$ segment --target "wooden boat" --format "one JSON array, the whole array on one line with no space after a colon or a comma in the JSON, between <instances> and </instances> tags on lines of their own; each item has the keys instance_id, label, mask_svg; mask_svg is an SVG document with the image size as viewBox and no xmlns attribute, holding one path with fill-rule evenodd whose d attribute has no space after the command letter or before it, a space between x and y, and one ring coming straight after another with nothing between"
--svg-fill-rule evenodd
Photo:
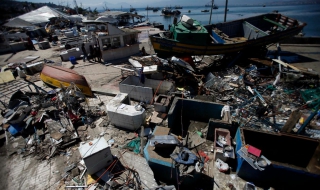
<instances>
[{"instance_id":1,"label":"wooden boat","mask_svg":"<svg viewBox=\"0 0 320 190\"><path fill-rule=\"evenodd\" d=\"M173 10L169 8L163 8L162 10L162 14L165 15L171 15L169 16L174 15L179 15L182 13L178 10Z\"/></svg>"},{"instance_id":2,"label":"wooden boat","mask_svg":"<svg viewBox=\"0 0 320 190\"><path fill-rule=\"evenodd\" d=\"M137 10L130 5L130 12L133 12Z\"/></svg>"},{"instance_id":3,"label":"wooden boat","mask_svg":"<svg viewBox=\"0 0 320 190\"><path fill-rule=\"evenodd\" d=\"M67 68L65 68L58 66L53 66L45 65L40 75L40 79L45 83L51 86L53 86L59 88L62 86L66 86L66 87L70 85L70 83L74 83L82 92L84 94L91 97L93 96L90 86L87 82L84 76L78 74L77 72Z\"/></svg>"},{"instance_id":4,"label":"wooden boat","mask_svg":"<svg viewBox=\"0 0 320 190\"><path fill-rule=\"evenodd\" d=\"M210 3L208 3L204 6L207 7L212 7L212 9L218 9L218 6L214 4L213 5Z\"/></svg>"},{"instance_id":5,"label":"wooden boat","mask_svg":"<svg viewBox=\"0 0 320 190\"><path fill-rule=\"evenodd\" d=\"M183 14L181 21L176 24L171 26L169 31L149 36L151 42L156 53L160 56L166 57L174 55L212 55L225 54L237 52L250 48L263 47L269 44L275 43L287 38L298 34L306 24L280 14L274 13L270 13L234 21L203 26L197 21Z\"/></svg>"}]
</instances>

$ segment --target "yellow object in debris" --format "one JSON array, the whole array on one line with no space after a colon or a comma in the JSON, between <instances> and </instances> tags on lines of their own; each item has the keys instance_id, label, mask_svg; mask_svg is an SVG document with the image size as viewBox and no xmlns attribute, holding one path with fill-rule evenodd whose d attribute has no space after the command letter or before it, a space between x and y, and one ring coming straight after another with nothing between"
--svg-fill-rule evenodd
<instances>
[{"instance_id":1,"label":"yellow object in debris","mask_svg":"<svg viewBox=\"0 0 320 190\"><path fill-rule=\"evenodd\" d=\"M302 116L299 120L299 124L301 124L301 126L304 122L304 118Z\"/></svg>"},{"instance_id":2,"label":"yellow object in debris","mask_svg":"<svg viewBox=\"0 0 320 190\"><path fill-rule=\"evenodd\" d=\"M180 91L184 91L184 88L175 88Z\"/></svg>"},{"instance_id":3,"label":"yellow object in debris","mask_svg":"<svg viewBox=\"0 0 320 190\"><path fill-rule=\"evenodd\" d=\"M89 185L95 183L95 179L93 179L91 175L88 174L87 177L87 185Z\"/></svg>"},{"instance_id":4,"label":"yellow object in debris","mask_svg":"<svg viewBox=\"0 0 320 190\"><path fill-rule=\"evenodd\" d=\"M15 80L15 79L11 71L6 71L4 72L0 72L0 84L5 84L3 83L9 82Z\"/></svg>"}]
</instances>

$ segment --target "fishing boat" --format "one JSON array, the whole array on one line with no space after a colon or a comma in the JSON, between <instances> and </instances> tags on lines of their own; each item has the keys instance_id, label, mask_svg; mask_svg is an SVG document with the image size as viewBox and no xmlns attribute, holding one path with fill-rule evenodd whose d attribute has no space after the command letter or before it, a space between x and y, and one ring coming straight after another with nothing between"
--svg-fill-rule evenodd
<instances>
[{"instance_id":1,"label":"fishing boat","mask_svg":"<svg viewBox=\"0 0 320 190\"><path fill-rule=\"evenodd\" d=\"M213 55L233 53L241 51L246 49L260 47L265 47L266 45L278 42L284 39L298 34L307 24L277 13L268 13L239 20L203 26L197 21L185 15L183 15L181 20L175 24L171 26L169 31L151 35L149 37L155 51L159 55L163 56L182 55Z\"/></svg>"},{"instance_id":2,"label":"fishing boat","mask_svg":"<svg viewBox=\"0 0 320 190\"><path fill-rule=\"evenodd\" d=\"M51 86L53 86L59 88L63 86L67 87L68 86L72 83L74 83L82 92L84 94L88 96L92 97L93 95L91 88L84 76L80 75L75 71L70 69L58 66L53 66L45 65L40 75L40 79L45 83Z\"/></svg>"},{"instance_id":3,"label":"fishing boat","mask_svg":"<svg viewBox=\"0 0 320 190\"><path fill-rule=\"evenodd\" d=\"M212 7L212 9L218 9L218 6L214 4L212 6L212 3L208 3L204 6L207 7Z\"/></svg>"},{"instance_id":4,"label":"fishing boat","mask_svg":"<svg viewBox=\"0 0 320 190\"><path fill-rule=\"evenodd\" d=\"M175 9L183 9L183 7L179 5L177 5L176 4Z\"/></svg>"},{"instance_id":5,"label":"fishing boat","mask_svg":"<svg viewBox=\"0 0 320 190\"><path fill-rule=\"evenodd\" d=\"M162 10L162 14L165 15L179 15L182 13L178 10L173 10L169 8L163 8Z\"/></svg>"},{"instance_id":6,"label":"fishing boat","mask_svg":"<svg viewBox=\"0 0 320 190\"><path fill-rule=\"evenodd\" d=\"M201 12L209 12L209 10L201 10Z\"/></svg>"},{"instance_id":7,"label":"fishing boat","mask_svg":"<svg viewBox=\"0 0 320 190\"><path fill-rule=\"evenodd\" d=\"M137 10L130 5L130 12L133 12Z\"/></svg>"},{"instance_id":8,"label":"fishing boat","mask_svg":"<svg viewBox=\"0 0 320 190\"><path fill-rule=\"evenodd\" d=\"M145 10L153 10L154 8L155 7L151 7L147 6Z\"/></svg>"}]
</instances>

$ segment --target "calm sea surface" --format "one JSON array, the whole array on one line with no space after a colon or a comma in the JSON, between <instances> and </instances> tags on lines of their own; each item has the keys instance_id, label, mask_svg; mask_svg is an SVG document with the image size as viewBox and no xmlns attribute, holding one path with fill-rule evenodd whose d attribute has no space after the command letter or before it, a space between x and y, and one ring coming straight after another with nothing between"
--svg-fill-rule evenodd
<instances>
[{"instance_id":1,"label":"calm sea surface","mask_svg":"<svg viewBox=\"0 0 320 190\"><path fill-rule=\"evenodd\" d=\"M271 12L275 10L284 15L298 20L307 23L307 25L304 29L305 36L320 36L320 26L319 22L320 16L320 5L292 5L290 6L268 6L264 7L260 6L228 6L229 11L227 13L227 21L230 21L240 19L257 15ZM202 6L197 6L183 7L183 9L180 9L181 13L180 17L184 14L198 21L204 25L209 24L210 12L200 12L205 9L211 10L209 9L211 8ZM161 9L164 7L160 7L160 9L158 12L154 12L151 10L148 11L143 8L136 8L138 14L143 16L148 17L150 22L161 22L167 30L169 24L173 23L173 16L161 16ZM224 11L225 7L220 5L218 9L212 11L211 23L216 23L223 22L224 18ZM122 11L129 11L129 9L122 8ZM119 9L111 9L114 10L121 10ZM189 9L192 12L188 13Z\"/></svg>"}]
</instances>

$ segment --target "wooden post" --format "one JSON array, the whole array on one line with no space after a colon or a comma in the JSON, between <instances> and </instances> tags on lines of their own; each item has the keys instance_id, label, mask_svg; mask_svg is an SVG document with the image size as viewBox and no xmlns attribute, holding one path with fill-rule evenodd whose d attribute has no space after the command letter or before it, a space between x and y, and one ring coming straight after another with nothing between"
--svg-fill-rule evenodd
<instances>
[{"instance_id":1,"label":"wooden post","mask_svg":"<svg viewBox=\"0 0 320 190\"><path fill-rule=\"evenodd\" d=\"M140 146L141 147L140 150L140 154L143 155L143 150L145 145L144 134L144 126L141 126L140 139L141 143Z\"/></svg>"},{"instance_id":2,"label":"wooden post","mask_svg":"<svg viewBox=\"0 0 320 190\"><path fill-rule=\"evenodd\" d=\"M227 12L228 8L227 10L228 4L228 0L226 0L225 8L224 21L225 23L226 21Z\"/></svg>"}]
</instances>

